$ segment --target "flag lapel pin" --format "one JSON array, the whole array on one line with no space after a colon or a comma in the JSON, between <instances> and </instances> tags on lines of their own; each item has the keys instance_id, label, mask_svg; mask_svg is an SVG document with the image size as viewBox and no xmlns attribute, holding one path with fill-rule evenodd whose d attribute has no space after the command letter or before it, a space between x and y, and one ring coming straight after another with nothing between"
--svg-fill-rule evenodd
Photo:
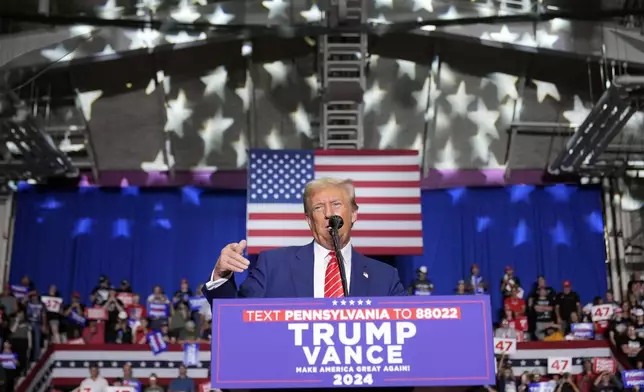
<instances>
[{"instance_id":1,"label":"flag lapel pin","mask_svg":"<svg viewBox=\"0 0 644 392\"><path fill-rule=\"evenodd\" d=\"M369 277L368 273L367 272L363 272L363 276L368 279Z\"/></svg>"}]
</instances>

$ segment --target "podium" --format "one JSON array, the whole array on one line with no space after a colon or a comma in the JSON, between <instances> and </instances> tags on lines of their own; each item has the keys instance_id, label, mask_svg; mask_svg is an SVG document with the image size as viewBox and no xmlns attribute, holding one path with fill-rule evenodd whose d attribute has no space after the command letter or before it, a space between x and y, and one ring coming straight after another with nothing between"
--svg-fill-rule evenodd
<instances>
[{"instance_id":1,"label":"podium","mask_svg":"<svg viewBox=\"0 0 644 392\"><path fill-rule=\"evenodd\" d=\"M475 296L434 296L320 299L304 298L274 299L236 299L214 300L212 310L211 387L230 390L370 387L450 387L495 384L495 364L490 299L485 295Z\"/></svg>"}]
</instances>

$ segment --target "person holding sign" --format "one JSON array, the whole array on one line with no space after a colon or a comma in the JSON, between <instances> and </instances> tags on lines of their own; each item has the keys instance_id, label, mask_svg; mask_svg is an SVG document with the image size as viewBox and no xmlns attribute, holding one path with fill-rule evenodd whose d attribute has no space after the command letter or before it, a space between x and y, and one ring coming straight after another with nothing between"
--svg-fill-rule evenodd
<instances>
[{"instance_id":1,"label":"person holding sign","mask_svg":"<svg viewBox=\"0 0 644 392\"><path fill-rule=\"evenodd\" d=\"M261 252L253 267L244 255L246 240L227 245L222 251L206 285L205 296L211 304L214 298L233 298L238 297L259 298L310 297L320 298L345 296L344 285L349 296L388 296L407 295L395 268L357 253L351 245L351 229L358 219L358 206L355 200L355 188L351 181L324 178L311 181L305 187L303 195L303 218L309 226L313 239L308 245L280 248ZM233 273L249 270L249 275L238 290ZM337 229L338 247L341 257L334 252L332 228ZM342 280L341 267L346 271ZM344 261L341 265L339 259Z\"/></svg>"}]
</instances>

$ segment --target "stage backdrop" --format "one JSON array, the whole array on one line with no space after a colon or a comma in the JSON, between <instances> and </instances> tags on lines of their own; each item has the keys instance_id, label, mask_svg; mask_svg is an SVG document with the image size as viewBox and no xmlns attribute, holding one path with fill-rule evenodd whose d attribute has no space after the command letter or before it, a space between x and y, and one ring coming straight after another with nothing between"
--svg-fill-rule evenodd
<instances>
[{"instance_id":1,"label":"stage backdrop","mask_svg":"<svg viewBox=\"0 0 644 392\"><path fill-rule=\"evenodd\" d=\"M107 274L114 285L127 278L140 294L148 294L156 283L173 292L182 278L188 278L192 287L207 280L222 246L245 238L246 198L243 192L212 192L190 187L174 190L152 191L129 187L112 190L89 188L66 192L24 188L18 196L13 253L10 273L11 283L17 283L21 275L30 275L40 292L55 283L67 298L75 290L87 296L101 274ZM471 264L478 264L483 274L490 283L494 306L500 307L499 282L506 265L514 266L527 292L537 275L544 274L551 285L559 290L563 280L569 279L586 302L607 289L601 198L599 190L561 185L543 188L523 185L502 188L434 190L423 191L422 198L425 256L382 257L397 267L405 286L411 282L419 265L426 265L439 295L453 293L457 280L467 277Z\"/></svg>"}]
</instances>

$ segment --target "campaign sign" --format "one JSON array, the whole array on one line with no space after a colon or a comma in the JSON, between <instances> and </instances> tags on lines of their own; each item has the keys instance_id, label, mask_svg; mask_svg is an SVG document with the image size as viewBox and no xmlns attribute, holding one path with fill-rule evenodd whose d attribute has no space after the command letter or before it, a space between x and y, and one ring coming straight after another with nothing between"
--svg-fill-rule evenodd
<instances>
[{"instance_id":1,"label":"campaign sign","mask_svg":"<svg viewBox=\"0 0 644 392\"><path fill-rule=\"evenodd\" d=\"M644 370L623 370L622 373L622 378L623 384L625 388L631 388L644 385Z\"/></svg>"},{"instance_id":2,"label":"campaign sign","mask_svg":"<svg viewBox=\"0 0 644 392\"><path fill-rule=\"evenodd\" d=\"M425 296L333 299L249 299L215 300L213 306L211 369L212 387L224 389L265 389L352 387L443 386L487 385L495 383L493 334L489 296Z\"/></svg>"}]
</instances>

